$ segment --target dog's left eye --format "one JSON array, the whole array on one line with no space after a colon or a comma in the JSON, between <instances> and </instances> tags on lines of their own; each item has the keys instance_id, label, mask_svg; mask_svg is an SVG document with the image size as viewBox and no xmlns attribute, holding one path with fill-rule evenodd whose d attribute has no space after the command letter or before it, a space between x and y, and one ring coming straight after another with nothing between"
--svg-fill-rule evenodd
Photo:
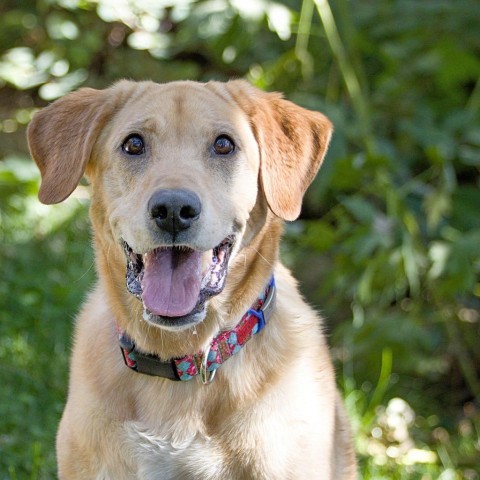
<instances>
[{"instance_id":1,"label":"dog's left eye","mask_svg":"<svg viewBox=\"0 0 480 480\"><path fill-rule=\"evenodd\" d=\"M145 151L145 147L143 139L140 135L133 134L129 136L123 141L122 146L122 150L126 153L130 155L142 155Z\"/></svg>"},{"instance_id":2,"label":"dog's left eye","mask_svg":"<svg viewBox=\"0 0 480 480\"><path fill-rule=\"evenodd\" d=\"M231 153L235 150L235 146L232 140L226 135L221 135L217 137L213 145L213 151L218 155L227 155Z\"/></svg>"}]
</instances>

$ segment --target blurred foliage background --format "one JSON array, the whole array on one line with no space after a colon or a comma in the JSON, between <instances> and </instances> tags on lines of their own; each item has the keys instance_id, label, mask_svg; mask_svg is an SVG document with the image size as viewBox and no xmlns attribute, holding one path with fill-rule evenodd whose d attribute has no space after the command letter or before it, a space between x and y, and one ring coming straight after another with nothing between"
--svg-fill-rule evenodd
<instances>
[{"instance_id":1,"label":"blurred foliage background","mask_svg":"<svg viewBox=\"0 0 480 480\"><path fill-rule=\"evenodd\" d=\"M179 79L210 80L244 77L262 89L283 91L291 101L327 113L337 128L326 162L308 194L300 220L287 226L283 258L296 273L309 300L324 313L340 381L355 430L362 479L480 479L480 188L480 15L477 0L336 0L204 0L2 0L0 8L0 264L0 479L55 479L54 436L65 398L73 316L95 276L89 237L88 202L82 189L61 206L45 207L37 201L39 174L28 157L24 130L34 111L80 86L105 87L120 78L147 79L163 82Z\"/></svg>"}]
</instances>

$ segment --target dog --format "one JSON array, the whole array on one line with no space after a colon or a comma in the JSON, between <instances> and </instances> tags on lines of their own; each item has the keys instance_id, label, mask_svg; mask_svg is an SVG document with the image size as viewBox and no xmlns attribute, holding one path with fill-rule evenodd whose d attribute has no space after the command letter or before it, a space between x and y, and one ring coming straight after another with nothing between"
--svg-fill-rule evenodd
<instances>
[{"instance_id":1,"label":"dog","mask_svg":"<svg viewBox=\"0 0 480 480\"><path fill-rule=\"evenodd\" d=\"M239 479L325 479L340 480L356 478L356 463L349 424L335 382L334 371L319 316L304 301L291 274L278 259L283 222L298 218L304 193L316 175L329 144L332 127L325 115L296 106L277 93L266 93L241 80L201 83L186 81L161 84L123 80L104 90L84 88L69 94L36 113L28 128L29 148L42 176L38 199L47 205L65 201L85 175L91 186L91 214L98 281L77 318L68 396L56 439L59 479Z\"/></svg>"}]
</instances>

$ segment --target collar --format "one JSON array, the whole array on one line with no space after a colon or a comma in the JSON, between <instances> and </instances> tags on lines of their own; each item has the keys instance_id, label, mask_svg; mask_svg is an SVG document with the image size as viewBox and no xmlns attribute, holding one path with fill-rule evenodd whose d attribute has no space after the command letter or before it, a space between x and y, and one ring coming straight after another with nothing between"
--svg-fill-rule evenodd
<instances>
[{"instance_id":1,"label":"collar","mask_svg":"<svg viewBox=\"0 0 480 480\"><path fill-rule=\"evenodd\" d=\"M149 375L162 377L176 381L187 381L200 374L202 382L206 384L212 381L218 368L229 358L238 352L249 339L254 335L261 331L272 315L275 303L276 291L273 275L268 284L252 306L244 315L238 324L232 330L220 332L212 341L204 351L178 358L174 358L168 361L163 361L155 355L143 352L137 349L132 339L128 337L125 331L119 329L119 342L125 363L129 368L137 372Z\"/></svg>"}]
</instances>

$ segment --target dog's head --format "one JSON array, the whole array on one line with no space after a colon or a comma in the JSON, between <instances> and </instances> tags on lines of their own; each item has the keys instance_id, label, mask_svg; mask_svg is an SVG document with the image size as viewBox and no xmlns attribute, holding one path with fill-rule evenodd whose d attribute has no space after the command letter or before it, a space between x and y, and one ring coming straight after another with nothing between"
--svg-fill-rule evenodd
<instances>
[{"instance_id":1,"label":"dog's head","mask_svg":"<svg viewBox=\"0 0 480 480\"><path fill-rule=\"evenodd\" d=\"M92 211L109 249L123 250L127 258L127 289L143 302L144 318L149 322L168 329L177 329L203 321L209 299L223 290L230 262L266 221L267 209L284 220L294 220L299 214L303 195L317 172L325 153L331 133L331 123L321 114L298 107L275 93L264 93L243 81L199 83L177 82L162 85L148 82L123 81L105 90L82 89L55 102L35 115L28 129L29 147L42 175L39 197L44 204L60 203L71 194L85 172L92 185Z\"/></svg>"}]
</instances>

